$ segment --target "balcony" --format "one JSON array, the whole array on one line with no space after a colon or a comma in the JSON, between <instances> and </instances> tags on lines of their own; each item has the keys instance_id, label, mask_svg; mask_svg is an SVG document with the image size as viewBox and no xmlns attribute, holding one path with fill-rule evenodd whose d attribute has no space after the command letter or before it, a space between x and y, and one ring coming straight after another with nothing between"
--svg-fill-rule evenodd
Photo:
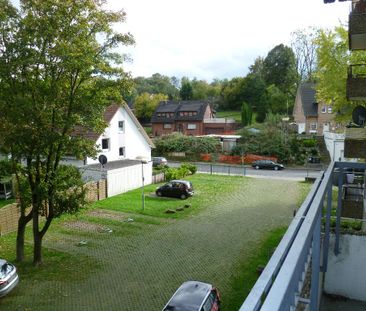
<instances>
[{"instance_id":1,"label":"balcony","mask_svg":"<svg viewBox=\"0 0 366 311\"><path fill-rule=\"evenodd\" d=\"M366 1L362 0L354 0L352 3L352 10L349 16L349 50L366 50Z\"/></svg>"},{"instance_id":2,"label":"balcony","mask_svg":"<svg viewBox=\"0 0 366 311\"><path fill-rule=\"evenodd\" d=\"M305 200L299 209L280 243L248 296L239 311L252 311L309 310L313 311L322 310L334 310L334 305L345 304L342 310L364 310L366 298L366 272L364 268L366 253L365 218L364 213L358 214L357 226L360 233L353 234L344 230L346 224L353 220L342 218L342 210L345 197L344 193L346 188L354 188L358 191L350 191L348 198L356 196L365 206L365 175L366 163L346 162L332 162L325 173L317 179ZM333 301L329 295L323 297L324 293L341 295L350 299ZM360 175L351 182L347 175L351 171L354 176Z\"/></svg>"},{"instance_id":3,"label":"balcony","mask_svg":"<svg viewBox=\"0 0 366 311\"><path fill-rule=\"evenodd\" d=\"M345 135L344 156L348 158L360 158L365 159L366 157L366 128L346 128Z\"/></svg>"},{"instance_id":4,"label":"balcony","mask_svg":"<svg viewBox=\"0 0 366 311\"><path fill-rule=\"evenodd\" d=\"M348 100L366 100L366 64L356 64L354 65L350 65L348 71L347 83L346 88L346 96Z\"/></svg>"}]
</instances>

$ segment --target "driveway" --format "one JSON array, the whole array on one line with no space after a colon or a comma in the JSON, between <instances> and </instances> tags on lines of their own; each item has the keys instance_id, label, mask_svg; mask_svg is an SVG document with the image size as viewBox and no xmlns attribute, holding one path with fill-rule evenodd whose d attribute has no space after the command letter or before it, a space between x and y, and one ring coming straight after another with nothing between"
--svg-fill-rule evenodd
<instances>
[{"instance_id":1,"label":"driveway","mask_svg":"<svg viewBox=\"0 0 366 311\"><path fill-rule=\"evenodd\" d=\"M119 234L119 226L111 226L113 233L90 234L86 237L93 242L83 247L75 247L75 239L70 243L70 235L60 233L46 236L44 246L77 254L84 254L91 257L99 266L90 277L73 283L67 282L67 275L64 282L51 281L24 287L21 294L18 289L15 295L1 305L1 310L38 310L66 310L70 311L93 310L149 311L160 310L181 283L186 280L200 280L209 282L217 286L221 291L225 309L225 300L230 300L229 294L232 289L232 279L235 275L236 268L250 256L267 232L290 223L299 194L299 185L294 181L255 179L243 179L235 192L222 197L198 214L181 220L160 219L145 216L144 222L121 222L121 226L131 226L131 234ZM96 210L88 217L115 217L117 212ZM85 239L85 228L77 227L83 235ZM121 220L126 216L121 213Z\"/></svg>"}]
</instances>

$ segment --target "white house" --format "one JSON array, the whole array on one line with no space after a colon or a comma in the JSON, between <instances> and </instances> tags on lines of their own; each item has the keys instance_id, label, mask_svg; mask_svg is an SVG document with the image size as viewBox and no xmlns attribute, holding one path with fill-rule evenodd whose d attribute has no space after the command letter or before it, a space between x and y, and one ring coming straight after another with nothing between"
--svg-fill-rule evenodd
<instances>
[{"instance_id":1,"label":"white house","mask_svg":"<svg viewBox=\"0 0 366 311\"><path fill-rule=\"evenodd\" d=\"M106 178L108 187L107 192L109 197L126 191L140 187L144 184L150 184L152 180L152 173L151 150L155 146L143 128L130 109L126 104L113 104L106 109L104 116L104 120L109 124L102 134L91 132L86 132L82 130L76 135L82 135L86 136L90 139L95 140L96 144L100 151L95 159L89 157L83 160L75 161L75 159L63 159L67 163L77 165L81 170L85 179L98 180L102 178ZM99 163L98 159L100 155L104 155L107 159L107 163L103 166Z\"/></svg>"}]
</instances>

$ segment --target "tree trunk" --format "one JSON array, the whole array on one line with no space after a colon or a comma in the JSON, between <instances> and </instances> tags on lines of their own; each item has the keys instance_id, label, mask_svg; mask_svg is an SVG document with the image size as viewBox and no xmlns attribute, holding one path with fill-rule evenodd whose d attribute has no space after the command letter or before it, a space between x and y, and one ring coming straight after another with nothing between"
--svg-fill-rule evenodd
<instances>
[{"instance_id":1,"label":"tree trunk","mask_svg":"<svg viewBox=\"0 0 366 311\"><path fill-rule=\"evenodd\" d=\"M34 231L34 244L33 261L33 265L36 266L42 264L42 236L39 232L35 233Z\"/></svg>"},{"instance_id":2,"label":"tree trunk","mask_svg":"<svg viewBox=\"0 0 366 311\"><path fill-rule=\"evenodd\" d=\"M17 236L16 243L16 261L20 262L24 260L24 252L25 232L27 223L32 219L32 213L29 213L29 214L25 216L25 214L23 210L19 219L18 222Z\"/></svg>"}]
</instances>

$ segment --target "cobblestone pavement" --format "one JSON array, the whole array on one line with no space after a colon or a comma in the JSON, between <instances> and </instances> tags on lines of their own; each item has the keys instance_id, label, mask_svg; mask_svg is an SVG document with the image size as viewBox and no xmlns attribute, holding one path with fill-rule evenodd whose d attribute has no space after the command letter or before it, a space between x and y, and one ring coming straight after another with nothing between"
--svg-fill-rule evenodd
<instances>
[{"instance_id":1,"label":"cobblestone pavement","mask_svg":"<svg viewBox=\"0 0 366 311\"><path fill-rule=\"evenodd\" d=\"M159 224L131 222L121 222L121 226L135 228L131 234L122 234L118 226L112 226L114 232L105 234L95 233L89 235L90 244L84 247L76 247L74 242L81 239L77 236L58 234L45 240L45 246L73 253L86 254L93 257L101 266L88 278L76 283L67 282L67 275L64 282L45 282L29 288L18 297L29 306L25 309L17 308L16 300L11 309L4 305L4 310L25 310L30 311L57 310L80 311L85 310L112 311L117 310L128 311L161 310L169 298L183 281L191 279L209 282L215 285L220 289L225 307L225 299L230 299L231 280L239 263L245 261L260 242L264 234L276 228L290 223L299 193L299 188L296 182L288 181L257 179L246 179L238 192L220 199L201 212L185 219L170 221L163 221ZM91 217L98 217L98 213L94 213Z\"/></svg>"}]
</instances>

